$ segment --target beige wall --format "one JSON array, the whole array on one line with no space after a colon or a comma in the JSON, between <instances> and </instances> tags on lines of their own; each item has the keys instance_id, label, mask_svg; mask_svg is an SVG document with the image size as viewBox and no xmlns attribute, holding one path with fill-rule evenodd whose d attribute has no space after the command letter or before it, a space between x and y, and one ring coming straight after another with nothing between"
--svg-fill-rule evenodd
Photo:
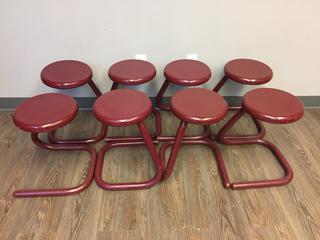
<instances>
[{"instance_id":1,"label":"beige wall","mask_svg":"<svg viewBox=\"0 0 320 240\"><path fill-rule=\"evenodd\" d=\"M108 67L116 61L127 58L132 58L137 53L148 54L148 60L156 65L158 72L156 81L140 88L153 97L163 81L162 71L165 64L172 60L185 57L189 53L197 53L200 59L210 66L214 73L212 78L206 87L212 88L222 75L224 62L234 58L247 57L262 60L271 66L274 71L274 79L266 86L284 89L298 95L320 95L320 82L318 78L320 69L320 0L314 0L255 0L163 0L157 1L145 0L123 1L99 0L87 1L81 0L52 1L46 0L14 0L10 1L2 1L0 5L0 97L27 97L43 92L53 91L40 82L39 73L46 64L59 59L78 59L86 62L94 69L94 79L104 91L111 86L106 73ZM240 95L251 88L229 83L222 93L226 95ZM92 96L91 91L84 87L68 92L75 96Z\"/></svg>"}]
</instances>

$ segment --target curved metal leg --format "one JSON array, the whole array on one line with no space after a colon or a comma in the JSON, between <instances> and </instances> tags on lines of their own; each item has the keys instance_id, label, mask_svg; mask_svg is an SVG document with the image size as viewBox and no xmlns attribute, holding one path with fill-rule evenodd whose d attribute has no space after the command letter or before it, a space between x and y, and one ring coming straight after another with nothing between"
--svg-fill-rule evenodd
<instances>
[{"instance_id":1,"label":"curved metal leg","mask_svg":"<svg viewBox=\"0 0 320 240\"><path fill-rule=\"evenodd\" d=\"M176 160L178 152L182 144L189 145L205 145L211 148L215 156L219 170L221 174L222 181L225 188L229 188L230 184L225 165L223 160L222 155L218 147L215 143L211 142L209 138L203 139L194 139L186 140L184 136L185 131L187 127L187 123L181 120L176 136L175 141L169 141L165 143L161 146L160 153L160 157L166 167L163 174L163 179L169 178L172 173ZM167 148L173 144L167 164L165 158L165 153Z\"/></svg>"},{"instance_id":2,"label":"curved metal leg","mask_svg":"<svg viewBox=\"0 0 320 240\"><path fill-rule=\"evenodd\" d=\"M219 132L215 139L221 142L221 135L222 137L222 143L229 142L229 143L236 142L237 145L237 140L242 141L248 141L252 140L253 141L258 140L263 138L265 134L265 129L262 124L259 120L255 119L250 115L251 119L252 118L256 125L259 133L256 135L226 135L227 131L229 131L230 128L234 126L237 121L245 114L245 111L241 107L235 114L223 127Z\"/></svg>"},{"instance_id":3,"label":"curved metal leg","mask_svg":"<svg viewBox=\"0 0 320 240\"><path fill-rule=\"evenodd\" d=\"M183 140L181 144L184 145L204 145L210 148L214 154L217 163L221 178L224 188L230 188L230 183L229 178L227 174L226 168L223 160L222 155L217 145L209 139L200 139L198 140ZM168 147L172 146L175 143L171 141L172 142L167 142L163 144L160 150L160 156L163 161L165 161L165 153Z\"/></svg>"},{"instance_id":4,"label":"curved metal leg","mask_svg":"<svg viewBox=\"0 0 320 240\"><path fill-rule=\"evenodd\" d=\"M242 117L245 112L242 107L223 127L220 131L218 135L218 139L221 143L229 145L251 145L256 144L264 146L271 150L271 151L281 166L284 172L284 176L279 179L262 180L254 181L249 181L230 183L230 187L235 190L241 189L256 188L268 187L279 186L287 184L292 180L293 176L293 172L287 161L280 151L275 145L268 141L263 139L255 139L243 137L231 137L225 135L228 130ZM219 169L221 175L228 175L227 171Z\"/></svg>"},{"instance_id":5,"label":"curved metal leg","mask_svg":"<svg viewBox=\"0 0 320 240\"><path fill-rule=\"evenodd\" d=\"M163 84L157 94L156 98L156 102L158 106L161 110L165 110L169 111L170 110L170 106L168 105L163 104L162 101L163 96L170 83L168 80L165 80Z\"/></svg>"},{"instance_id":6,"label":"curved metal leg","mask_svg":"<svg viewBox=\"0 0 320 240\"><path fill-rule=\"evenodd\" d=\"M183 140L195 140L204 139L210 136L211 130L210 132L210 127L209 125L205 125L203 126L204 130L200 135L183 136ZM160 142L173 141L177 138L176 137L175 135L171 136L158 136L157 139Z\"/></svg>"},{"instance_id":7,"label":"curved metal leg","mask_svg":"<svg viewBox=\"0 0 320 240\"><path fill-rule=\"evenodd\" d=\"M107 136L103 139L107 142L113 142L115 141L119 142L123 142L140 141L145 139L141 136L111 136L109 137ZM155 130L151 135L151 137L155 140L157 140L157 137L161 134L162 130L161 123L161 117L159 111L155 109L152 109L152 114L154 115L155 119ZM156 142L158 141L153 141Z\"/></svg>"},{"instance_id":8,"label":"curved metal leg","mask_svg":"<svg viewBox=\"0 0 320 240\"><path fill-rule=\"evenodd\" d=\"M110 90L110 91L115 90L118 88L118 83L117 82L113 82L112 86Z\"/></svg>"},{"instance_id":9,"label":"curved metal leg","mask_svg":"<svg viewBox=\"0 0 320 240\"><path fill-rule=\"evenodd\" d=\"M246 135L224 135L224 138L240 139L244 139L249 140L249 139L253 140L257 140L262 138L265 136L266 132L264 127L261 121L258 120L251 117L251 115L249 115L252 119L257 129L257 133L258 132L256 135L250 135L252 134ZM212 140L218 140L218 136L214 134L210 134L209 138ZM240 107L238 111L242 109ZM230 129L229 127L228 130Z\"/></svg>"},{"instance_id":10,"label":"curved metal leg","mask_svg":"<svg viewBox=\"0 0 320 240\"><path fill-rule=\"evenodd\" d=\"M263 125L259 120L252 118L256 127L258 134L254 135L239 135L241 136L233 135L229 135L224 137L236 138L240 138L253 139L251 140L263 138L265 134L265 129ZM222 88L229 78L225 75L212 90L213 91L217 92ZM228 110L240 110L241 108L241 106L230 106L229 105ZM210 134L210 139L215 140L217 140L217 135Z\"/></svg>"},{"instance_id":11,"label":"curved metal leg","mask_svg":"<svg viewBox=\"0 0 320 240\"><path fill-rule=\"evenodd\" d=\"M107 126L103 125L101 125L101 127L100 131L97 136L87 138L75 139L59 139L55 137L55 131L49 132L48 134L48 138L51 143L60 144L94 144L100 141L106 136L107 132Z\"/></svg>"},{"instance_id":12,"label":"curved metal leg","mask_svg":"<svg viewBox=\"0 0 320 240\"><path fill-rule=\"evenodd\" d=\"M91 184L93 180L94 176L95 165L97 156L96 150L92 146L86 145L74 144L72 145L52 144L41 141L38 136L38 133L32 133L31 136L33 142L38 146L45 149L54 151L58 150L77 151L87 151L90 155L90 163L89 167L87 171L87 175L85 179L79 186L67 188L47 189L43 189L21 190L16 190L13 195L18 198L29 197L37 197L60 196L65 196L77 194L83 191L88 188Z\"/></svg>"},{"instance_id":13,"label":"curved metal leg","mask_svg":"<svg viewBox=\"0 0 320 240\"><path fill-rule=\"evenodd\" d=\"M163 167L162 163L151 138L143 122L139 122L138 125L140 131L143 137L144 141L140 142L133 142L129 143L125 142L116 142L108 143L102 147L98 154L98 158L95 173L95 179L97 184L102 188L108 190L130 190L145 189L149 188L153 186L161 180L162 173L163 171ZM104 159L106 152L112 148L116 147L133 146L142 145L140 144L146 145L156 167L156 173L154 177L149 180L141 182L116 183L111 183L105 182L102 178L102 174Z\"/></svg>"},{"instance_id":14,"label":"curved metal leg","mask_svg":"<svg viewBox=\"0 0 320 240\"><path fill-rule=\"evenodd\" d=\"M265 180L253 181L237 182L231 183L231 188L235 190L247 189L254 188L260 188L269 187L280 186L285 185L291 182L293 178L293 171L290 166L288 162L277 147L272 143L266 140L262 139L260 140L256 140L256 142L252 144L258 144L267 147L273 154L282 168L284 172L284 176L282 178L276 179Z\"/></svg>"},{"instance_id":15,"label":"curved metal leg","mask_svg":"<svg viewBox=\"0 0 320 240\"><path fill-rule=\"evenodd\" d=\"M180 146L181 146L185 131L187 127L187 122L183 121L180 121L180 123L176 136L175 140L173 143L173 147L171 151L169 159L167 163L163 174L163 178L166 179L170 176L173 170L176 160L177 156ZM165 160L165 147L164 149L163 145L160 151L160 157L165 163L164 158Z\"/></svg>"},{"instance_id":16,"label":"curved metal leg","mask_svg":"<svg viewBox=\"0 0 320 240\"><path fill-rule=\"evenodd\" d=\"M88 83L91 88L94 92L97 97L101 96L102 94L98 87L96 85L93 80L90 80Z\"/></svg>"},{"instance_id":17,"label":"curved metal leg","mask_svg":"<svg viewBox=\"0 0 320 240\"><path fill-rule=\"evenodd\" d=\"M223 76L222 78L213 89L212 91L218 92L223 86L226 82L228 79L228 77L227 76Z\"/></svg>"}]
</instances>

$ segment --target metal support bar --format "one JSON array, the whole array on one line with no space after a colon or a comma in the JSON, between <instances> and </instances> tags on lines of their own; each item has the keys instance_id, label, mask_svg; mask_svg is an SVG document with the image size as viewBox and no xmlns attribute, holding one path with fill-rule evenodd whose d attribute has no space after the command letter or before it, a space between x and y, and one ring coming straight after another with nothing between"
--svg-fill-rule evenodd
<instances>
[{"instance_id":1,"label":"metal support bar","mask_svg":"<svg viewBox=\"0 0 320 240\"><path fill-rule=\"evenodd\" d=\"M165 110L168 111L170 110L170 106L168 105L163 104L162 101L163 96L170 83L168 80L165 80L162 85L160 89L157 94L156 98L156 102L158 106L161 110Z\"/></svg>"},{"instance_id":2,"label":"metal support bar","mask_svg":"<svg viewBox=\"0 0 320 240\"><path fill-rule=\"evenodd\" d=\"M257 188L268 187L279 186L287 184L292 180L293 176L293 172L288 162L277 147L269 141L262 139L256 139L244 137L231 137L225 135L228 130L242 117L245 112L243 108L236 112L234 116L225 124L218 134L218 139L221 143L229 145L251 145L256 144L264 146L268 148L273 154L276 158L282 168L284 172L284 177L277 179L264 180L252 181L247 181L230 183L230 187L235 190L242 189ZM221 176L222 175L228 176L226 169L221 171L219 168Z\"/></svg>"},{"instance_id":3,"label":"metal support bar","mask_svg":"<svg viewBox=\"0 0 320 240\"><path fill-rule=\"evenodd\" d=\"M108 190L130 190L145 189L149 188L153 186L161 180L163 170L163 166L159 156L153 144L153 141L146 128L143 122L139 122L138 126L144 141L130 142L114 142L108 143L103 146L99 152L98 157L95 173L95 179L98 185L102 188ZM155 165L156 169L156 173L154 177L146 181L140 182L116 183L108 183L102 179L102 173L104 161L105 154L111 149L117 147L133 146L142 145L140 144L146 145Z\"/></svg>"},{"instance_id":4,"label":"metal support bar","mask_svg":"<svg viewBox=\"0 0 320 240\"><path fill-rule=\"evenodd\" d=\"M31 136L32 140L35 144L41 148L53 151L58 151L62 150L71 151L87 151L90 155L90 163L87 171L87 175L84 180L81 184L75 187L66 188L46 189L42 189L20 190L16 190L13 195L18 198L31 197L42 197L61 196L65 196L77 194L83 191L88 188L91 184L93 180L94 176L95 166L97 155L96 151L93 147L88 145L74 144L52 144L44 142L40 140L37 133L32 133Z\"/></svg>"},{"instance_id":5,"label":"metal support bar","mask_svg":"<svg viewBox=\"0 0 320 240\"><path fill-rule=\"evenodd\" d=\"M94 144L100 141L106 136L107 132L107 126L103 125L101 125L101 128L99 133L95 136L87 138L73 139L59 139L55 137L55 133L56 131L49 132L48 134L48 138L51 143L60 144Z\"/></svg>"},{"instance_id":6,"label":"metal support bar","mask_svg":"<svg viewBox=\"0 0 320 240\"><path fill-rule=\"evenodd\" d=\"M238 138L255 139L259 139L265 136L265 129L262 123L258 120L253 118L253 120L258 131L258 134L254 135L243 135L239 136L233 135L226 136L224 137ZM220 81L218 83L213 89L212 91L218 92L224 85L227 81L230 78L225 75L224 75ZM241 106L230 106L229 105L228 110L236 110L236 111L241 109ZM210 135L210 139L215 140L217 139L217 135Z\"/></svg>"},{"instance_id":7,"label":"metal support bar","mask_svg":"<svg viewBox=\"0 0 320 240\"><path fill-rule=\"evenodd\" d=\"M102 94L98 87L96 85L93 80L90 80L88 83L89 85L92 89L97 97L101 96Z\"/></svg>"}]
</instances>

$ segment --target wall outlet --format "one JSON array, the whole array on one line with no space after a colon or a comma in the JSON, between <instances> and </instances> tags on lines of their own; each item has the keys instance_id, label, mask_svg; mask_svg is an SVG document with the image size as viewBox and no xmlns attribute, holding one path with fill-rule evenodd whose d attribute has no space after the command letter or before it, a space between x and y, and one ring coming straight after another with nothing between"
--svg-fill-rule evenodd
<instances>
[{"instance_id":1,"label":"wall outlet","mask_svg":"<svg viewBox=\"0 0 320 240\"><path fill-rule=\"evenodd\" d=\"M187 54L187 59L196 60L198 60L198 55L196 54Z\"/></svg>"},{"instance_id":2,"label":"wall outlet","mask_svg":"<svg viewBox=\"0 0 320 240\"><path fill-rule=\"evenodd\" d=\"M147 55L145 54L135 54L135 59L140 60L148 61L147 60Z\"/></svg>"}]
</instances>

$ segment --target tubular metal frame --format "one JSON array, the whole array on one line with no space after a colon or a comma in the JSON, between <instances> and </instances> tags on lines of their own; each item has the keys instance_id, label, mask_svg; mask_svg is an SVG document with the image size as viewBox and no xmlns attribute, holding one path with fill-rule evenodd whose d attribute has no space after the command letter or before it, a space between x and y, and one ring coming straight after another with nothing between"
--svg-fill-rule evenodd
<instances>
[{"instance_id":1,"label":"tubular metal frame","mask_svg":"<svg viewBox=\"0 0 320 240\"><path fill-rule=\"evenodd\" d=\"M208 137L203 139L199 139L185 140L184 134L187 127L188 123L182 120L181 121L174 141L169 141L165 143L161 146L160 153L160 157L166 167L163 174L163 179L166 179L170 177L173 171L175 163L177 158L178 152L182 144L183 145L204 145L208 147L212 150L215 157L222 180L223 186L228 189L230 186L228 175L224 173L226 173L226 168L223 160L222 155L217 145L212 141ZM169 158L166 164L165 155L166 150L169 146L173 146L171 150Z\"/></svg>"},{"instance_id":2,"label":"tubular metal frame","mask_svg":"<svg viewBox=\"0 0 320 240\"><path fill-rule=\"evenodd\" d=\"M168 105L163 104L162 101L163 96L168 87L170 83L166 78L162 85L160 89L157 94L156 98L156 102L158 106L161 109L159 110L163 110L170 111L170 106Z\"/></svg>"},{"instance_id":3,"label":"tubular metal frame","mask_svg":"<svg viewBox=\"0 0 320 240\"><path fill-rule=\"evenodd\" d=\"M255 140L262 138L265 136L265 129L263 125L259 120L252 118L253 121L258 132L256 135L240 135L242 136L230 135L224 137L226 138L243 138ZM225 75L222 78L216 85L213 89L212 91L216 92L220 92L219 91L229 79L229 77ZM241 106L230 106L229 105L228 110L233 110L237 111L237 110L241 109ZM210 134L210 139L215 140L217 139L217 135Z\"/></svg>"},{"instance_id":4,"label":"tubular metal frame","mask_svg":"<svg viewBox=\"0 0 320 240\"><path fill-rule=\"evenodd\" d=\"M229 181L228 174L226 169L219 169L221 175L223 179L224 184L230 184L230 188L234 190L257 188L269 187L285 185L292 181L293 176L293 172L288 162L277 147L272 143L262 138L248 138L247 136L241 137L242 136L234 137L226 136L226 132L242 117L245 112L246 111L242 108L237 111L233 117L227 122L219 132L218 137L218 142L228 145L252 145L256 144L264 146L268 148L273 154L276 158L282 168L284 172L284 177L277 179L264 180L250 181L237 182L231 183Z\"/></svg>"},{"instance_id":5,"label":"tubular metal frame","mask_svg":"<svg viewBox=\"0 0 320 240\"><path fill-rule=\"evenodd\" d=\"M77 139L79 138L73 139L60 139L55 137L55 135L56 131L52 131L48 133L48 138L51 143L58 144L94 144L100 141L106 136L107 132L107 128L105 125L101 125L101 128L99 133L95 136L87 138L83 138Z\"/></svg>"},{"instance_id":6,"label":"tubular metal frame","mask_svg":"<svg viewBox=\"0 0 320 240\"><path fill-rule=\"evenodd\" d=\"M88 188L91 184L94 178L94 174L97 155L96 150L92 146L80 144L53 144L44 142L40 140L37 133L31 133L31 138L34 143L39 147L45 149L55 151L61 150L74 151L87 151L90 155L90 163L85 180L79 185L75 187L66 188L46 189L15 190L14 195L16 198L37 197L42 197L63 196L74 195L79 193L83 191Z\"/></svg>"},{"instance_id":7,"label":"tubular metal frame","mask_svg":"<svg viewBox=\"0 0 320 240\"><path fill-rule=\"evenodd\" d=\"M95 172L95 179L97 184L102 188L106 190L130 190L145 189L149 188L153 186L160 181L162 176L163 170L163 165L157 152L153 140L148 132L148 131L143 122L140 122L137 124L143 138L143 140L139 140L128 142L114 142L106 143L100 150L98 156ZM136 146L140 145L146 145L147 148L151 156L156 167L156 173L154 177L146 181L140 182L115 183L108 183L102 179L102 174L105 154L111 149L117 147Z\"/></svg>"},{"instance_id":8,"label":"tubular metal frame","mask_svg":"<svg viewBox=\"0 0 320 240\"><path fill-rule=\"evenodd\" d=\"M92 79L88 82L88 83L91 88L97 97L101 96L103 94L101 92Z\"/></svg>"}]
</instances>

